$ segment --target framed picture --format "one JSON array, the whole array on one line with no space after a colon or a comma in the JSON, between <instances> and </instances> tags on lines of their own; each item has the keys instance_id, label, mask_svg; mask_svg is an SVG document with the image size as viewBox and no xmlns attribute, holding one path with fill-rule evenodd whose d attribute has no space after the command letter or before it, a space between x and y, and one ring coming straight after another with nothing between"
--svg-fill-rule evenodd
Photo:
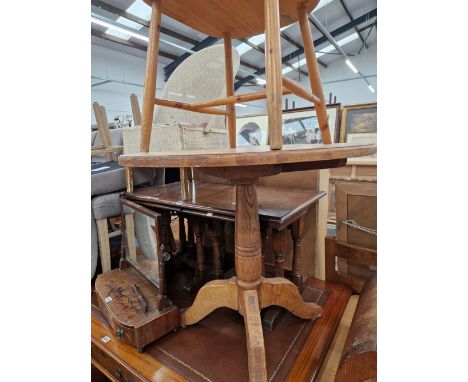
<instances>
[{"instance_id":1,"label":"framed picture","mask_svg":"<svg viewBox=\"0 0 468 382\"><path fill-rule=\"evenodd\" d=\"M305 108L300 108L283 110L283 115L282 138L283 144L322 143L322 140L316 114L315 107L309 107ZM245 146L268 145L268 116L264 114L262 115L256 115L239 117L236 121L236 142L239 147ZM339 142L339 128L340 104L329 104L327 108L330 132L333 142Z\"/></svg>"},{"instance_id":2,"label":"framed picture","mask_svg":"<svg viewBox=\"0 0 468 382\"><path fill-rule=\"evenodd\" d=\"M371 142L372 136L376 136L374 142L376 142L377 128L377 103L370 103L368 104L364 104L344 106L342 110L340 133L340 142L359 142L366 143ZM357 135L363 135L359 138Z\"/></svg>"},{"instance_id":3,"label":"framed picture","mask_svg":"<svg viewBox=\"0 0 468 382\"><path fill-rule=\"evenodd\" d=\"M237 147L248 146L268 145L268 119L267 115L254 115L252 116L246 116L240 117L236 119L236 143Z\"/></svg>"}]
</instances>

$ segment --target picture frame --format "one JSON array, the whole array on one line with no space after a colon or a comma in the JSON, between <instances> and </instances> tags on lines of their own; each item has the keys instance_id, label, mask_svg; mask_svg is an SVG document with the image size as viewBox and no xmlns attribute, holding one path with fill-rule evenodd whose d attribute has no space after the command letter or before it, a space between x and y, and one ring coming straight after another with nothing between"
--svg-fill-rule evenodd
<instances>
[{"instance_id":1,"label":"picture frame","mask_svg":"<svg viewBox=\"0 0 468 382\"><path fill-rule=\"evenodd\" d=\"M340 138L339 142L344 143L348 142L348 139L358 140L362 143L370 143L371 141L376 142L377 128L377 103L367 103L363 104L349 105L343 107L341 115ZM358 139L357 135L367 134L359 137ZM365 137L367 141L363 140ZM352 135L349 138L348 135Z\"/></svg>"},{"instance_id":2,"label":"picture frame","mask_svg":"<svg viewBox=\"0 0 468 382\"><path fill-rule=\"evenodd\" d=\"M304 107L284 110L282 115L283 123L282 135L283 144L322 143L318 126L315 107ZM249 146L264 145L268 145L268 116L264 114L238 117L236 121L236 143L238 147ZM327 110L329 117L329 127L333 142L339 142L340 137L339 134L341 104L337 103L327 105Z\"/></svg>"}]
</instances>

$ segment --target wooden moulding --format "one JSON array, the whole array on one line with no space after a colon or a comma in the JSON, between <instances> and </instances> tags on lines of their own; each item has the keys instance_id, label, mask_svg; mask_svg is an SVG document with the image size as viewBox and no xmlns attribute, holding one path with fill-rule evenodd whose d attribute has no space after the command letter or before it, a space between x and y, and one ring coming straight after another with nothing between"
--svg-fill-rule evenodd
<instances>
[{"instance_id":1,"label":"wooden moulding","mask_svg":"<svg viewBox=\"0 0 468 382\"><path fill-rule=\"evenodd\" d=\"M95 285L95 291L99 306L115 334L121 341L135 347L141 352L145 346L178 327L178 308L168 300L164 308L158 310L158 288L151 283L134 268L130 266L124 269L116 269L98 276Z\"/></svg>"}]
</instances>

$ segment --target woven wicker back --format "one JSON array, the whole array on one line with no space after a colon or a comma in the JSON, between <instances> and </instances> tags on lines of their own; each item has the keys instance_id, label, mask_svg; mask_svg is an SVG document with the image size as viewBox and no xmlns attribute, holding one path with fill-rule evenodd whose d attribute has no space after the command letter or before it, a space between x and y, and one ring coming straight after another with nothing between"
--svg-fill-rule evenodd
<instances>
[{"instance_id":1,"label":"woven wicker back","mask_svg":"<svg viewBox=\"0 0 468 382\"><path fill-rule=\"evenodd\" d=\"M174 70L165 87L161 98L179 102L194 103L226 97L225 66L224 45L216 45L202 50L192 55ZM227 147L228 141L225 117L221 115L212 115L187 111L168 107L156 106L154 114L154 123L168 123L175 121L184 124L182 128L182 149L197 149ZM233 73L236 74L240 63L240 58L237 50L233 48Z\"/></svg>"}]
</instances>

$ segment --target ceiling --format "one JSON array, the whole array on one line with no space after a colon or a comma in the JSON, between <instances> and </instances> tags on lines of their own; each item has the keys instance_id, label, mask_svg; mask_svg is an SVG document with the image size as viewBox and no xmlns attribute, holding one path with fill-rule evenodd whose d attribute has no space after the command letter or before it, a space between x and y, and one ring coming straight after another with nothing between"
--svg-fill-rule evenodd
<instances>
[{"instance_id":1,"label":"ceiling","mask_svg":"<svg viewBox=\"0 0 468 382\"><path fill-rule=\"evenodd\" d=\"M96 21L91 23L93 44L103 46L137 56L145 57L147 42L143 39L148 36L148 27L140 24L148 24L150 9L142 0L92 0L91 17ZM321 0L313 14L333 37L352 62L353 56L365 54L367 46L375 46L377 37L377 0ZM166 74L170 74L169 68L173 68L179 57L188 55L204 46L223 43L164 15L161 24L161 36L159 62L166 66ZM260 37L249 38L249 44L234 39L233 44L241 53L241 65L238 72L237 81L248 76L249 81L241 81L242 86L251 85L257 82L256 78L263 78L262 70L265 66L264 45L264 38ZM281 45L283 58L290 54L290 60L283 59L283 74L295 79L307 74L307 66L303 64L302 40L297 22L282 31ZM317 29L310 16L311 29L321 70L325 70L329 64L343 57L333 46L330 41ZM119 33L115 33L115 29L109 30L108 24L136 33L137 37Z\"/></svg>"}]
</instances>

